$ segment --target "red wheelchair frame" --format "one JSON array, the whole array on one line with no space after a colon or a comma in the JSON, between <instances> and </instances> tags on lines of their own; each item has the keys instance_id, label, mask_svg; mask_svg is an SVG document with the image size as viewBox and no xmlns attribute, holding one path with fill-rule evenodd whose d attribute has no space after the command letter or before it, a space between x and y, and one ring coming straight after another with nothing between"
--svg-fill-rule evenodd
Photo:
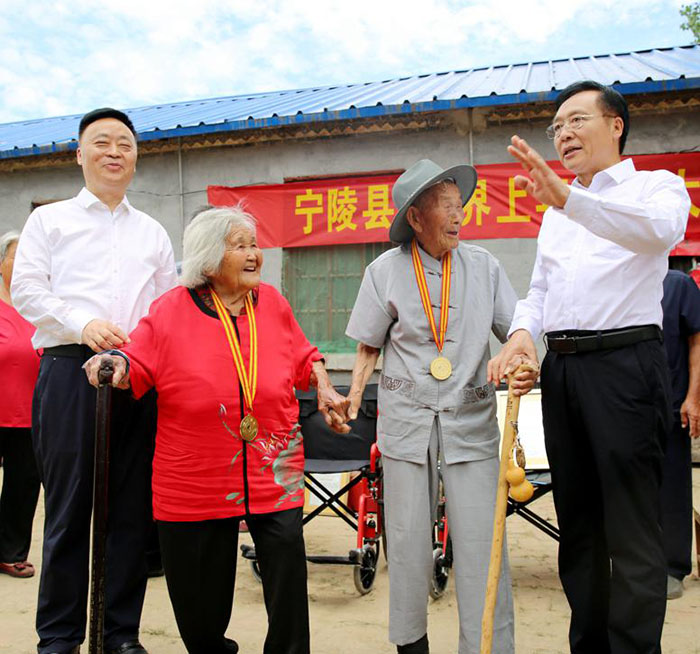
<instances>
[{"instance_id":1,"label":"red wheelchair frame","mask_svg":"<svg viewBox=\"0 0 700 654\"><path fill-rule=\"evenodd\" d=\"M383 532L383 508L381 456L375 442L371 447L369 462L358 470L359 474L333 493L313 475L320 472L348 472L344 469L330 470L326 467L322 470L317 470L307 462L304 473L306 489L322 502L302 519L304 526L328 508L357 532L356 547L350 550L347 556L317 555L307 555L306 559L309 563L348 565L353 566L353 578L356 589L363 595L370 592L374 584L381 547L385 540ZM253 546L242 544L241 549L243 558L249 560L255 577L261 581L259 566ZM348 503L341 499L348 492Z\"/></svg>"}]
</instances>

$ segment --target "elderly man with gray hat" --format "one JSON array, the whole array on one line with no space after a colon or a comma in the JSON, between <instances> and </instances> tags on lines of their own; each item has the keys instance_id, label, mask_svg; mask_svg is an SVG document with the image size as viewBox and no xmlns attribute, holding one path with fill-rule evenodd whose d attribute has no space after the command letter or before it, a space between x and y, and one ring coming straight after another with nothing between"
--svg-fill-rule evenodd
<instances>
[{"instance_id":1,"label":"elderly man with gray hat","mask_svg":"<svg viewBox=\"0 0 700 654\"><path fill-rule=\"evenodd\" d=\"M459 241L464 207L476 187L477 175L473 167L461 164L445 170L430 160L418 161L399 177L394 186L393 197L397 210L389 235L400 246L386 252L368 266L345 334L359 342L350 393L350 418L356 416L362 392L383 349L384 359L379 388L378 444L384 461L384 490L390 587L389 638L403 654L427 654L427 605L433 565L432 526L438 499L438 461L443 482L452 543L460 625L459 654L478 654L497 485L499 432L497 425L495 387L486 380L490 332L505 341L517 297L500 263L485 249ZM514 652L512 596L508 564L504 557L494 624L494 654L506 654ZM534 379L530 373L520 373L515 383L520 390L533 387Z\"/></svg>"}]
</instances>

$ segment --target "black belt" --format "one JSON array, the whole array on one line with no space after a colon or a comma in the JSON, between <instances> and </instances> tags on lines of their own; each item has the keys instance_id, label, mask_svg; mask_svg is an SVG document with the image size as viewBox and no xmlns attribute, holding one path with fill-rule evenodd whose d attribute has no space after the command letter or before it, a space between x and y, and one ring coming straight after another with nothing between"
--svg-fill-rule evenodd
<instances>
[{"instance_id":1,"label":"black belt","mask_svg":"<svg viewBox=\"0 0 700 654\"><path fill-rule=\"evenodd\" d=\"M96 353L88 346L83 344L64 344L66 345L61 345L44 348L43 355L47 355L57 357L75 358L78 359L87 360Z\"/></svg>"},{"instance_id":2,"label":"black belt","mask_svg":"<svg viewBox=\"0 0 700 654\"><path fill-rule=\"evenodd\" d=\"M545 344L548 351L565 354L582 353L603 350L614 349L634 344L642 341L657 340L663 343L663 331L656 325L644 325L646 326L594 331L574 330L550 332L545 335Z\"/></svg>"}]
</instances>

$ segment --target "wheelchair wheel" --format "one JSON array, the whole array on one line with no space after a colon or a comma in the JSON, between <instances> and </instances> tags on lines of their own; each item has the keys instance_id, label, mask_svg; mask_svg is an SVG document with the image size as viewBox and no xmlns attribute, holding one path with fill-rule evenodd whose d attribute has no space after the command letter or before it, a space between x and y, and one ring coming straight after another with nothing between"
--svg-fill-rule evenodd
<instances>
[{"instance_id":1,"label":"wheelchair wheel","mask_svg":"<svg viewBox=\"0 0 700 654\"><path fill-rule=\"evenodd\" d=\"M372 589L376 574L379 545L374 546L365 546L360 563L354 566L353 575L354 584L358 592L362 595L369 593Z\"/></svg>"},{"instance_id":2,"label":"wheelchair wheel","mask_svg":"<svg viewBox=\"0 0 700 654\"><path fill-rule=\"evenodd\" d=\"M445 559L442 547L435 547L433 551L433 567L431 579L430 596L437 601L445 592L449 578L449 568L445 564Z\"/></svg>"},{"instance_id":3,"label":"wheelchair wheel","mask_svg":"<svg viewBox=\"0 0 700 654\"><path fill-rule=\"evenodd\" d=\"M253 575L256 580L260 583L262 583L262 577L260 572L260 568L257 559L250 560L250 567Z\"/></svg>"}]
</instances>

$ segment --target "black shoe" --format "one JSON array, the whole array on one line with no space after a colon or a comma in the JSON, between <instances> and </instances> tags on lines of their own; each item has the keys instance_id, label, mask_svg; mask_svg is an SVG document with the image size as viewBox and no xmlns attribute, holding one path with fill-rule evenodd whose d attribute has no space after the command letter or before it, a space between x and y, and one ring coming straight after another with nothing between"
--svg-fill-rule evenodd
<instances>
[{"instance_id":1,"label":"black shoe","mask_svg":"<svg viewBox=\"0 0 700 654\"><path fill-rule=\"evenodd\" d=\"M122 643L121 645L113 649L108 650L106 654L148 654L147 650L143 647L137 639Z\"/></svg>"},{"instance_id":2,"label":"black shoe","mask_svg":"<svg viewBox=\"0 0 700 654\"><path fill-rule=\"evenodd\" d=\"M228 638L224 638L226 650L228 652L231 654L237 654L239 650L239 647L236 641Z\"/></svg>"},{"instance_id":3,"label":"black shoe","mask_svg":"<svg viewBox=\"0 0 700 654\"><path fill-rule=\"evenodd\" d=\"M78 645L74 647L66 654L80 654L80 646ZM51 652L47 654L61 654L56 652L55 652Z\"/></svg>"},{"instance_id":4,"label":"black shoe","mask_svg":"<svg viewBox=\"0 0 700 654\"><path fill-rule=\"evenodd\" d=\"M418 640L412 643L404 645L397 645L397 654L429 654L429 646L427 634Z\"/></svg>"}]
</instances>

